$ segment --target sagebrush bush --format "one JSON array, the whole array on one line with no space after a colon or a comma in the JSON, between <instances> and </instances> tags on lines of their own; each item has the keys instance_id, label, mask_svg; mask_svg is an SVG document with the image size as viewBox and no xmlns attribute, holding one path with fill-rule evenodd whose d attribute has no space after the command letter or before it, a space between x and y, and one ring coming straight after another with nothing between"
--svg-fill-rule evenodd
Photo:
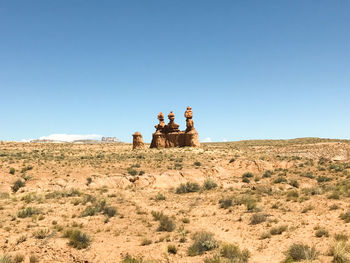
<instances>
[{"instance_id":1,"label":"sagebrush bush","mask_svg":"<svg viewBox=\"0 0 350 263\"><path fill-rule=\"evenodd\" d=\"M255 225L266 221L267 219L267 215L263 213L255 213L257 214L253 214L250 219L250 224Z\"/></svg>"},{"instance_id":2,"label":"sagebrush bush","mask_svg":"<svg viewBox=\"0 0 350 263\"><path fill-rule=\"evenodd\" d=\"M79 249L87 248L90 244L91 242L91 240L89 236L78 229L70 229L65 231L63 237L70 239L68 244L73 247Z\"/></svg>"},{"instance_id":3,"label":"sagebrush bush","mask_svg":"<svg viewBox=\"0 0 350 263\"><path fill-rule=\"evenodd\" d=\"M187 184L180 184L176 189L176 194L181 194L194 192L198 192L200 190L200 186L196 183L190 182L185 183Z\"/></svg>"},{"instance_id":4,"label":"sagebrush bush","mask_svg":"<svg viewBox=\"0 0 350 263\"><path fill-rule=\"evenodd\" d=\"M207 178L203 184L203 189L208 190L215 189L217 186L216 182L213 179L209 178L208 179Z\"/></svg>"},{"instance_id":5,"label":"sagebrush bush","mask_svg":"<svg viewBox=\"0 0 350 263\"><path fill-rule=\"evenodd\" d=\"M21 188L25 186L25 182L19 179L14 182L12 187L11 187L13 192L16 192Z\"/></svg>"},{"instance_id":6,"label":"sagebrush bush","mask_svg":"<svg viewBox=\"0 0 350 263\"><path fill-rule=\"evenodd\" d=\"M233 205L233 198L231 197L227 197L220 199L219 202L220 207L226 209Z\"/></svg>"},{"instance_id":7,"label":"sagebrush bush","mask_svg":"<svg viewBox=\"0 0 350 263\"><path fill-rule=\"evenodd\" d=\"M214 239L214 235L210 232L200 231L201 232L196 232L193 236L193 243L188 249L188 255L191 256L202 255L205 251L209 251L218 247L218 242Z\"/></svg>"},{"instance_id":8,"label":"sagebrush bush","mask_svg":"<svg viewBox=\"0 0 350 263\"><path fill-rule=\"evenodd\" d=\"M177 247L173 244L169 244L167 248L168 253L172 254L176 254L177 252Z\"/></svg>"},{"instance_id":9,"label":"sagebrush bush","mask_svg":"<svg viewBox=\"0 0 350 263\"><path fill-rule=\"evenodd\" d=\"M16 170L14 169L16 168L11 167L9 171L10 174L14 175Z\"/></svg>"},{"instance_id":10,"label":"sagebrush bush","mask_svg":"<svg viewBox=\"0 0 350 263\"><path fill-rule=\"evenodd\" d=\"M350 211L349 209L346 213L342 213L340 216L340 218L346 222L347 223L349 223L350 221Z\"/></svg>"},{"instance_id":11,"label":"sagebrush bush","mask_svg":"<svg viewBox=\"0 0 350 263\"><path fill-rule=\"evenodd\" d=\"M285 262L292 262L289 260L297 261L308 260L312 260L316 259L318 254L315 248L313 247L311 248L307 245L300 243L293 243L289 248L286 253L287 258L286 258Z\"/></svg>"},{"instance_id":12,"label":"sagebrush bush","mask_svg":"<svg viewBox=\"0 0 350 263\"><path fill-rule=\"evenodd\" d=\"M333 263L349 263L350 261L350 245L348 242L344 241L338 241L334 243L330 250L331 257L332 255L333 257Z\"/></svg>"},{"instance_id":13,"label":"sagebrush bush","mask_svg":"<svg viewBox=\"0 0 350 263\"><path fill-rule=\"evenodd\" d=\"M247 263L250 256L250 252L246 249L242 250L236 245L232 244L224 244L220 250L220 255L225 258L230 260L229 261L229 262L242 263Z\"/></svg>"},{"instance_id":14,"label":"sagebrush bush","mask_svg":"<svg viewBox=\"0 0 350 263\"><path fill-rule=\"evenodd\" d=\"M41 212L41 210L34 207L27 207L27 208L20 210L17 215L19 218L23 218L30 217L34 215L40 214Z\"/></svg>"},{"instance_id":15,"label":"sagebrush bush","mask_svg":"<svg viewBox=\"0 0 350 263\"><path fill-rule=\"evenodd\" d=\"M160 222L159 226L157 230L160 231L172 232L176 227L174 220L167 216L162 216L159 221Z\"/></svg>"}]
</instances>

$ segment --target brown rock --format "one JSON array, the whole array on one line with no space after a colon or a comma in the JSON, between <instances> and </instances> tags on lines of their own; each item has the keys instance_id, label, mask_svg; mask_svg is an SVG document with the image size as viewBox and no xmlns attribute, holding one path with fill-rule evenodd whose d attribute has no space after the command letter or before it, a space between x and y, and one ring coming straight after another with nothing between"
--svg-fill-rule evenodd
<instances>
[{"instance_id":1,"label":"brown rock","mask_svg":"<svg viewBox=\"0 0 350 263\"><path fill-rule=\"evenodd\" d=\"M143 140L142 135L140 132L136 132L132 135L133 137L133 150L138 149L142 149L144 148L144 144Z\"/></svg>"},{"instance_id":2,"label":"brown rock","mask_svg":"<svg viewBox=\"0 0 350 263\"><path fill-rule=\"evenodd\" d=\"M164 115L160 112L158 116L159 124L155 126L156 130L152 137L151 148L160 148L183 147L187 146L194 147L200 147L199 137L197 132L194 127L193 119L193 113L191 107L187 107L184 115L186 118L186 131L179 131L179 125L174 122L175 118L175 114L171 111L168 116L170 122L166 125L164 125Z\"/></svg>"}]
</instances>

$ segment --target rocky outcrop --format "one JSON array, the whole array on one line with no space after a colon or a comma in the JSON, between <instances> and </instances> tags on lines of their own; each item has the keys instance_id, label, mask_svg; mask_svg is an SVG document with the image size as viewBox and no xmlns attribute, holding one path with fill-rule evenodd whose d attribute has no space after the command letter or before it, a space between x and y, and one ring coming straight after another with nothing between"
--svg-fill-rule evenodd
<instances>
[{"instance_id":1,"label":"rocky outcrop","mask_svg":"<svg viewBox=\"0 0 350 263\"><path fill-rule=\"evenodd\" d=\"M187 109L184 115L186 119L186 131L179 131L179 125L175 123L175 115L172 111L168 114L169 124L165 125L163 113L161 111L158 115L159 124L155 126L156 130L152 137L151 148L160 148L183 147L187 146L192 147L200 147L199 137L197 132L194 127L193 119L193 115L191 107L187 107Z\"/></svg>"},{"instance_id":2,"label":"rocky outcrop","mask_svg":"<svg viewBox=\"0 0 350 263\"><path fill-rule=\"evenodd\" d=\"M136 132L132 135L133 137L133 150L138 149L142 149L144 148L144 144L142 134L140 132Z\"/></svg>"}]
</instances>

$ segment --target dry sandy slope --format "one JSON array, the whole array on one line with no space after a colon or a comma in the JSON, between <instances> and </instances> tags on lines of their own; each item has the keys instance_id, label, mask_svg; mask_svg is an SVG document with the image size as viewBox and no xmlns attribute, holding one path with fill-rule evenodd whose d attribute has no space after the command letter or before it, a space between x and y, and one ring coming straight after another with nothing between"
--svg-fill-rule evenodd
<instances>
[{"instance_id":1,"label":"dry sandy slope","mask_svg":"<svg viewBox=\"0 0 350 263\"><path fill-rule=\"evenodd\" d=\"M120 262L126 254L162 262L202 262L206 258L219 252L219 248L200 256L188 257L187 250L192 243L191 236L197 231L211 231L219 243L235 243L251 252L250 262L279 262L285 258L284 253L292 243L301 242L316 247L320 254L316 262L332 262L328 252L336 233L348 233L350 226L338 217L349 208L349 198L343 193L339 199L328 199L335 185L346 180L350 170L346 165L350 160L350 146L349 142L317 141L302 140L281 142L250 142L206 144L200 149L176 149L131 151L131 145L117 144L91 145L57 144L0 143L0 214L0 251L5 255L25 254L25 262L29 262L29 255L36 255L40 262ZM106 199L110 205L117 209L118 214L106 221L106 216L100 213L93 216L81 217L82 212L92 203L81 202L87 195ZM68 245L68 240L62 237L64 230L73 227L79 228L92 238L89 248L78 250ZM182 183L195 182L201 185L209 177L218 184L217 189L177 195L174 190ZM250 212L245 205L238 205L225 209L219 207L219 200L228 197L248 196L257 201L257 207ZM176 229L171 232L157 232L158 224L151 215L151 211L160 211L174 218ZM17 213L28 206L42 209L42 214L20 219ZM273 235L269 238L261 239L261 235L273 227L285 225L289 228L280 235ZM267 214L267 221L254 225L250 224L250 218L258 211ZM25 186L15 193L11 189L15 180L27 178ZM316 226L324 227L329 233L328 237L315 237ZM48 229L49 235L42 239L35 238L35 233L41 229ZM249 183L242 182L242 174L248 172L255 174ZM169 254L166 249L170 243L177 247L177 255ZM67 193L73 188L79 190L79 195L63 196L57 193ZM331 164L340 164L343 168L340 172L330 169ZM317 182L317 176L330 177L330 182ZM262 177L266 170L275 171L270 179ZM273 183L280 174L288 181L283 183ZM167 200L155 201L157 193L162 193ZM137 176L130 175L130 169L145 173ZM293 179L299 183L298 189L288 183ZM150 240L152 244L141 246L143 239ZM298 196L287 196L290 191L298 192ZM312 173L314 178L303 177L307 172ZM15 175L9 174L10 168L15 168ZM331 206L336 204L338 208L330 211ZM26 166L33 169L21 172ZM320 157L325 163L318 164ZM91 183L87 184L87 178L91 178ZM311 189L319 193L313 195ZM26 241L19 242L24 236ZM309 206L309 211L302 211Z\"/></svg>"}]
</instances>

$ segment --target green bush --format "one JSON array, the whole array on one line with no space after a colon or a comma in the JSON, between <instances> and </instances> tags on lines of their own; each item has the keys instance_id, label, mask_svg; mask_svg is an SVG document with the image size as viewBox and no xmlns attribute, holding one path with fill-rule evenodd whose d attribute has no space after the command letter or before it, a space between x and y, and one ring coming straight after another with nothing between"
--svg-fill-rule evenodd
<instances>
[{"instance_id":1,"label":"green bush","mask_svg":"<svg viewBox=\"0 0 350 263\"><path fill-rule=\"evenodd\" d=\"M11 167L9 171L10 174L14 175L16 170L14 169L16 168Z\"/></svg>"},{"instance_id":2,"label":"green bush","mask_svg":"<svg viewBox=\"0 0 350 263\"><path fill-rule=\"evenodd\" d=\"M195 161L197 162L194 162L194 166L198 166L196 167L201 166L201 163L199 161Z\"/></svg>"},{"instance_id":3,"label":"green bush","mask_svg":"<svg viewBox=\"0 0 350 263\"><path fill-rule=\"evenodd\" d=\"M177 247L175 245L171 244L169 244L167 248L168 253L172 254L176 254L177 252Z\"/></svg>"},{"instance_id":4,"label":"green bush","mask_svg":"<svg viewBox=\"0 0 350 263\"><path fill-rule=\"evenodd\" d=\"M223 198L219 200L219 204L221 208L227 209L229 207L233 205L233 198L231 197L225 197L227 198Z\"/></svg>"},{"instance_id":5,"label":"green bush","mask_svg":"<svg viewBox=\"0 0 350 263\"><path fill-rule=\"evenodd\" d=\"M73 247L79 249L87 248L90 245L91 241L90 237L88 235L77 229L68 229L70 230L66 230L63 237L70 239L68 244Z\"/></svg>"},{"instance_id":6,"label":"green bush","mask_svg":"<svg viewBox=\"0 0 350 263\"><path fill-rule=\"evenodd\" d=\"M306 245L299 243L295 243L290 246L286 253L287 258L286 258L285 262L290 262L290 260L296 261L309 260L313 260L317 258L317 254L318 254L315 248L313 247L311 248L307 245Z\"/></svg>"},{"instance_id":7,"label":"green bush","mask_svg":"<svg viewBox=\"0 0 350 263\"><path fill-rule=\"evenodd\" d=\"M167 216L163 215L160 219L160 224L157 230L160 231L172 232L176 227L174 220Z\"/></svg>"},{"instance_id":8,"label":"green bush","mask_svg":"<svg viewBox=\"0 0 350 263\"><path fill-rule=\"evenodd\" d=\"M41 212L41 210L33 207L27 207L27 208L20 210L17 215L20 218L25 218L30 217L34 215L40 214Z\"/></svg>"},{"instance_id":9,"label":"green bush","mask_svg":"<svg viewBox=\"0 0 350 263\"><path fill-rule=\"evenodd\" d=\"M272 227L269 232L270 232L271 235L279 235L286 231L288 228L288 226L286 225L282 225L280 226Z\"/></svg>"},{"instance_id":10,"label":"green bush","mask_svg":"<svg viewBox=\"0 0 350 263\"><path fill-rule=\"evenodd\" d=\"M11 256L7 255L4 255L0 257L0 263L13 263Z\"/></svg>"},{"instance_id":11,"label":"green bush","mask_svg":"<svg viewBox=\"0 0 350 263\"><path fill-rule=\"evenodd\" d=\"M11 187L13 192L16 192L21 188L25 186L25 182L19 179L15 181L12 187Z\"/></svg>"},{"instance_id":12,"label":"green bush","mask_svg":"<svg viewBox=\"0 0 350 263\"><path fill-rule=\"evenodd\" d=\"M193 236L193 243L188 249L188 255L191 256L202 255L205 251L209 251L218 247L218 243L217 242L214 238L212 233L203 231L199 231L201 232L196 232Z\"/></svg>"},{"instance_id":13,"label":"green bush","mask_svg":"<svg viewBox=\"0 0 350 263\"><path fill-rule=\"evenodd\" d=\"M349 223L350 221L350 211L349 209L346 213L342 213L340 216L340 218L346 222L347 223Z\"/></svg>"},{"instance_id":14,"label":"green bush","mask_svg":"<svg viewBox=\"0 0 350 263\"><path fill-rule=\"evenodd\" d=\"M176 188L176 194L181 194L194 192L198 192L200 190L200 186L196 183L190 182L185 183L187 184L179 184L181 185Z\"/></svg>"},{"instance_id":15,"label":"green bush","mask_svg":"<svg viewBox=\"0 0 350 263\"><path fill-rule=\"evenodd\" d=\"M267 219L267 215L262 213L257 213L252 215L250 220L250 224L255 225L266 221Z\"/></svg>"},{"instance_id":16,"label":"green bush","mask_svg":"<svg viewBox=\"0 0 350 263\"><path fill-rule=\"evenodd\" d=\"M333 263L349 263L350 261L350 245L348 242L344 241L337 241L339 242L335 242L335 243L331 248L330 253L332 257L333 255Z\"/></svg>"},{"instance_id":17,"label":"green bush","mask_svg":"<svg viewBox=\"0 0 350 263\"><path fill-rule=\"evenodd\" d=\"M328 229L327 231L325 228L320 228L316 230L315 236L319 238L322 237L328 237L329 235Z\"/></svg>"},{"instance_id":18,"label":"green bush","mask_svg":"<svg viewBox=\"0 0 350 263\"><path fill-rule=\"evenodd\" d=\"M203 189L208 190L215 189L217 186L216 182L213 180L209 178L207 179L206 179L203 185Z\"/></svg>"},{"instance_id":19,"label":"green bush","mask_svg":"<svg viewBox=\"0 0 350 263\"><path fill-rule=\"evenodd\" d=\"M221 249L220 252L220 254L221 256L230 260L229 262L242 263L247 263L250 256L250 252L246 249L245 249L241 251L239 247L237 245L231 244L224 244Z\"/></svg>"},{"instance_id":20,"label":"green bush","mask_svg":"<svg viewBox=\"0 0 350 263\"><path fill-rule=\"evenodd\" d=\"M266 170L263 175L262 177L265 178L270 178L273 174L274 173L270 170Z\"/></svg>"},{"instance_id":21,"label":"green bush","mask_svg":"<svg viewBox=\"0 0 350 263\"><path fill-rule=\"evenodd\" d=\"M316 179L318 183L320 183L327 182L332 180L332 178L325 176L318 176Z\"/></svg>"},{"instance_id":22,"label":"green bush","mask_svg":"<svg viewBox=\"0 0 350 263\"><path fill-rule=\"evenodd\" d=\"M128 168L127 171L130 175L134 176L138 174L137 170L136 170L132 168Z\"/></svg>"}]
</instances>

